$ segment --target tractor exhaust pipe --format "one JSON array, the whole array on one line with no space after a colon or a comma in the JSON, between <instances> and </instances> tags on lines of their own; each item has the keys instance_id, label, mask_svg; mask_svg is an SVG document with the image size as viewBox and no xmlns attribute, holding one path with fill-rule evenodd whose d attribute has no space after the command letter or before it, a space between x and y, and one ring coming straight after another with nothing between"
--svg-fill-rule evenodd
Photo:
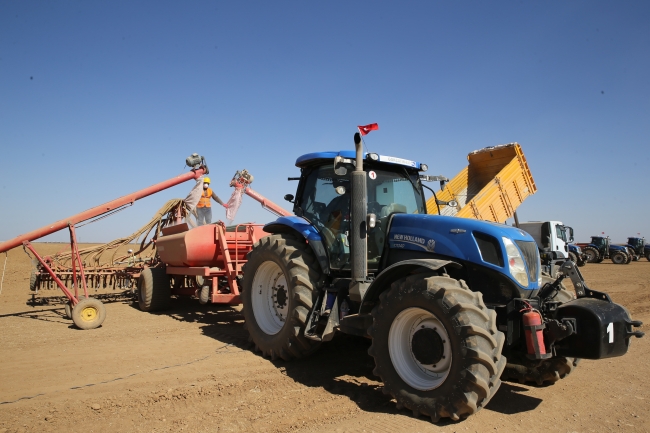
<instances>
[{"instance_id":1,"label":"tractor exhaust pipe","mask_svg":"<svg viewBox=\"0 0 650 433\"><path fill-rule=\"evenodd\" d=\"M363 286L355 283L366 282L367 272L367 225L366 221L367 211L367 198L366 177L363 167L363 153L361 137L357 131L354 136L356 155L356 166L351 178L351 223L352 221L351 234L352 238L350 244L352 258L351 265L352 280L351 284L358 287ZM354 289L351 286L350 294L352 297ZM361 289L361 297L365 291Z\"/></svg>"}]
</instances>

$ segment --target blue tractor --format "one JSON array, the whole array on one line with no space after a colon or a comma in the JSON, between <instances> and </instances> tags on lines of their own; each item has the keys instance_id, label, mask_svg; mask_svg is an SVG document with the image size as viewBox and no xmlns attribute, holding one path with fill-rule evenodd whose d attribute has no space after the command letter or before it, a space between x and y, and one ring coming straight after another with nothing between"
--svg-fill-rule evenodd
<instances>
[{"instance_id":1,"label":"blue tractor","mask_svg":"<svg viewBox=\"0 0 650 433\"><path fill-rule=\"evenodd\" d=\"M572 371L580 358L598 359L625 355L632 336L641 337L643 333L632 329L642 324L632 320L625 308L612 302L608 295L588 288L574 263L567 259L557 280L541 273L538 247L530 235L515 227L469 219L427 214L422 182L441 179L423 174L427 165L400 158L362 152L360 135L355 133L356 151L314 152L297 158L296 165L301 171L296 193L284 197L292 203L295 216L281 217L263 227L269 234L254 245L243 268L242 298L246 329L256 350L273 359L292 360L314 354L322 343L331 340L337 331L372 339L369 353L375 361L374 373L382 379L385 393L392 395L400 406L436 421L442 418L461 420L483 408L499 389L502 378L541 383L558 381ZM561 282L566 276L571 279L577 294L566 291Z\"/></svg>"},{"instance_id":2,"label":"blue tractor","mask_svg":"<svg viewBox=\"0 0 650 433\"><path fill-rule=\"evenodd\" d=\"M645 257L650 262L650 245L645 243L645 238L635 237L628 237L627 244L623 247L627 247L629 254L633 256L633 260L638 260L642 257Z\"/></svg>"},{"instance_id":3,"label":"blue tractor","mask_svg":"<svg viewBox=\"0 0 650 433\"><path fill-rule=\"evenodd\" d=\"M592 236L590 244L579 244L582 248L587 258L587 263L600 263L604 260L609 258L614 264L628 264L631 262L632 258L628 252L627 247L612 244L610 240L609 236Z\"/></svg>"},{"instance_id":4,"label":"blue tractor","mask_svg":"<svg viewBox=\"0 0 650 433\"><path fill-rule=\"evenodd\" d=\"M568 244L569 254L569 258L580 267L584 266L587 262L587 257L580 247L574 244Z\"/></svg>"}]
</instances>

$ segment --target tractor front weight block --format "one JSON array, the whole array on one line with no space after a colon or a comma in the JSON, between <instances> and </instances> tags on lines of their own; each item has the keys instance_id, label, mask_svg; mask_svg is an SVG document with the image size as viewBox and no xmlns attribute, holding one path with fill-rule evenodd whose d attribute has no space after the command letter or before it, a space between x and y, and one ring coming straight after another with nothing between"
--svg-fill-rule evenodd
<instances>
[{"instance_id":1,"label":"tractor front weight block","mask_svg":"<svg viewBox=\"0 0 650 433\"><path fill-rule=\"evenodd\" d=\"M631 336L639 338L645 334L640 331L632 331L633 327L642 326L640 321L632 321L627 310L618 304L599 299L589 298L581 298L565 303L557 308L555 318L560 321L565 320L570 321L576 324L575 333L555 343L556 356L591 359L598 359L621 356L628 351Z\"/></svg>"}]
</instances>

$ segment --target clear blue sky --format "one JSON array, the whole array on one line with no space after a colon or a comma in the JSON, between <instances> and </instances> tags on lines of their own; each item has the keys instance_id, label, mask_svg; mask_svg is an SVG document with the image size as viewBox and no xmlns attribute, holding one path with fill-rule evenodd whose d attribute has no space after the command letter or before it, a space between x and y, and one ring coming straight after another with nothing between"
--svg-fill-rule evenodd
<instances>
[{"instance_id":1,"label":"clear blue sky","mask_svg":"<svg viewBox=\"0 0 650 433\"><path fill-rule=\"evenodd\" d=\"M478 148L517 141L522 145L539 190L519 208L520 220L560 220L575 228L578 242L603 231L618 242L638 232L650 238L648 175L650 167L650 1L479 2L475 1L341 1L323 2L301 1L112 1L2 1L0 9L0 238L5 240L183 172L185 157L195 151L207 157L214 189L224 200L230 196L228 181L237 169L246 168L256 176L253 188L289 209L281 197L296 190L285 178L299 174L293 163L299 155L313 151L351 148L356 125L378 122L381 128L366 139L370 151L427 162L430 174L454 175L466 165L466 154ZM184 197L192 185L185 184L146 199L112 218L79 229L81 241L106 241L129 234L146 222L168 198ZM245 199L236 221L267 222L275 218L250 199ZM44 240L67 240L65 231Z\"/></svg>"}]
</instances>

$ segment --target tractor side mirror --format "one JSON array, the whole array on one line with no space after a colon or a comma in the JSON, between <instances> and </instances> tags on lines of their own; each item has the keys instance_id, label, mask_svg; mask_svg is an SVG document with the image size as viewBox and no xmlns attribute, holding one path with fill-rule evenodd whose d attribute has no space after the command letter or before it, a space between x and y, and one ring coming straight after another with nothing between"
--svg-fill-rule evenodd
<instances>
[{"instance_id":1,"label":"tractor side mirror","mask_svg":"<svg viewBox=\"0 0 650 433\"><path fill-rule=\"evenodd\" d=\"M294 197L292 194L286 194L284 197L285 200L291 203L293 203Z\"/></svg>"}]
</instances>

